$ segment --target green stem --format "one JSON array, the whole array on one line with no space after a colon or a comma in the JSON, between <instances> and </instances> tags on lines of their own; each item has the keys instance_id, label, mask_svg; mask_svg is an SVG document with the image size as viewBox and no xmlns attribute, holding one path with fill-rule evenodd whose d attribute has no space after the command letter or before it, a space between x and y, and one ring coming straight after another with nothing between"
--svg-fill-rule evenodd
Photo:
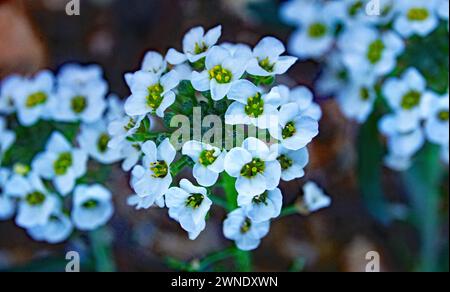
<instances>
[{"instance_id":1,"label":"green stem","mask_svg":"<svg viewBox=\"0 0 450 292\"><path fill-rule=\"evenodd\" d=\"M113 250L111 242L111 235L108 229L104 228L89 233L89 236L93 257L95 261L96 269L97 272L116 272L116 266L114 261Z\"/></svg>"},{"instance_id":2,"label":"green stem","mask_svg":"<svg viewBox=\"0 0 450 292\"><path fill-rule=\"evenodd\" d=\"M171 165L171 173L173 177L177 176L184 168L190 164L191 159L187 156L183 156L181 159Z\"/></svg>"},{"instance_id":3,"label":"green stem","mask_svg":"<svg viewBox=\"0 0 450 292\"><path fill-rule=\"evenodd\" d=\"M220 262L234 256L235 252L235 248L229 248L222 251L215 253L211 254L201 261L199 271L204 271L208 268L216 263Z\"/></svg>"},{"instance_id":4,"label":"green stem","mask_svg":"<svg viewBox=\"0 0 450 292\"><path fill-rule=\"evenodd\" d=\"M288 216L300 214L299 213L298 207L294 204L295 205L285 207L282 211L279 218L287 217Z\"/></svg>"},{"instance_id":5,"label":"green stem","mask_svg":"<svg viewBox=\"0 0 450 292\"><path fill-rule=\"evenodd\" d=\"M224 189L226 195L228 208L230 211L238 208L237 198L238 194L235 187L236 179L232 177L225 173L222 176L222 186ZM246 251L242 251L236 248L235 247L234 257L237 271L242 272L250 272L253 270L252 265L252 260L251 253Z\"/></svg>"}]
</instances>

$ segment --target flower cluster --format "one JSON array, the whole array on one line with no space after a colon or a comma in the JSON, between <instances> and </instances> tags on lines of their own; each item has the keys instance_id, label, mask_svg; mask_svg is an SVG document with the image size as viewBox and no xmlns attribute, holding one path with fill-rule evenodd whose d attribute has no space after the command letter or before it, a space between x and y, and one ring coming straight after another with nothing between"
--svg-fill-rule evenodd
<instances>
[{"instance_id":1,"label":"flower cluster","mask_svg":"<svg viewBox=\"0 0 450 292\"><path fill-rule=\"evenodd\" d=\"M427 79L422 76L419 69L405 58L405 54L415 44L410 40L425 39L435 32L440 26L441 20L448 25L448 0L381 0L377 1L345 0L328 1L322 0L291 0L283 5L280 13L283 20L297 28L290 40L290 52L303 60L310 59L325 61L325 67L317 85L318 93L325 96L336 96L341 109L345 116L360 123L365 123L377 107L378 100L388 105L389 112L380 123L380 131L387 137L389 153L386 158L386 165L396 170L405 170L410 167L412 158L420 150L427 140L442 147L443 159L448 164L449 127L448 118L448 94L438 93L427 85ZM445 67L448 74L448 64L437 64Z\"/></svg>"},{"instance_id":2,"label":"flower cluster","mask_svg":"<svg viewBox=\"0 0 450 292\"><path fill-rule=\"evenodd\" d=\"M279 217L282 210L283 196L279 186L281 180L288 181L303 177L309 160L308 145L319 133L320 107L313 102L313 94L305 87L300 86L292 90L283 85L273 86L277 76L286 73L298 58L283 55L286 47L274 37L266 37L253 49L243 44L217 44L221 34L221 26L206 31L201 27L192 28L184 37L182 52L171 48L165 57L155 52L147 53L139 71L124 75L132 95L125 102L126 115L109 124L109 132L112 138L108 146L125 154L126 162L125 169L132 169L131 185L136 194L129 198L129 204L139 209L147 209L155 205L168 208L170 217L179 223L193 241L206 227L206 220L213 204L224 201L217 187L223 186L226 190L228 202L222 204L230 213L224 223L224 234L227 239L234 240L240 249L249 250L257 248L262 238L268 233L271 220ZM304 203L305 208L314 211L330 205L329 198L315 188L308 188L308 204ZM186 166L192 167L195 183L185 178L178 182L177 177ZM180 129L174 130L178 125L177 119L188 124L187 130ZM250 132L264 133L264 139Z\"/></svg>"},{"instance_id":3,"label":"flower cluster","mask_svg":"<svg viewBox=\"0 0 450 292\"><path fill-rule=\"evenodd\" d=\"M110 164L120 161L124 157L120 151L112 150L108 146L111 139L107 129L109 122L123 115L123 104L114 96L107 97L108 87L101 68L95 65L87 66L69 64L62 67L56 77L51 71L42 71L31 77L12 76L1 82L0 103L0 159L0 189L0 220L6 220L15 217L16 224L25 229L34 240L59 243L69 238L74 229L88 231L96 229L109 221L114 211L111 192L95 180L93 184L89 184L88 165L89 157L101 164ZM14 131L6 130L8 124Z\"/></svg>"}]
</instances>

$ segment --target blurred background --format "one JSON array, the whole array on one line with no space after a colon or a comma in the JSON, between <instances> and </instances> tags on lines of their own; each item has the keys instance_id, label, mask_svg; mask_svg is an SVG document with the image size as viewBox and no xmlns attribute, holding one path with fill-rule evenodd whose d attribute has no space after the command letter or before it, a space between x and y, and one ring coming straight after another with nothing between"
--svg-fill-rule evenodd
<instances>
[{"instance_id":1,"label":"blurred background","mask_svg":"<svg viewBox=\"0 0 450 292\"><path fill-rule=\"evenodd\" d=\"M448 271L449 229L448 180L439 192L428 193L426 173L414 172L402 175L385 169L378 172L383 154L358 135L358 126L346 120L341 114L333 99L317 98L324 111L320 136L310 148L312 160L305 179L282 185L286 205L295 202L301 194L301 186L310 179L318 182L334 200L332 207L308 217L297 215L274 221L269 235L253 255L254 271L365 271L367 251L376 251L381 254L382 271ZM44 68L55 70L65 62L98 63L103 66L111 91L126 99L129 93L123 78L123 73L137 70L144 55L148 50L156 50L164 54L171 46L180 49L183 34L193 26L202 25L209 28L219 24L224 25L222 41L241 42L255 45L263 36L272 35L286 42L292 29L282 24L277 16L281 0L81 0L81 16L67 16L65 12L66 0L0 0L0 79L12 73L30 74ZM233 244L222 237L221 224L226 214L219 208L214 209L206 231L194 242L189 241L179 226L168 218L167 211L154 209L138 212L126 205L126 199L131 193L128 184L129 176L116 167L109 176L107 185L114 192L116 213L108 229L89 235L77 235L67 244L55 246L37 243L28 238L25 231L15 226L13 222L0 222L0 270L15 271L32 271L63 270L66 250L76 250L95 255L96 263L85 262L86 269L93 270L104 267L121 271L169 271L178 267L177 260L190 263ZM321 70L320 63L298 63L281 82L290 85L305 85L313 89L314 82ZM224 261L209 270L231 270L232 264ZM430 158L424 153L425 163Z\"/></svg>"}]
</instances>

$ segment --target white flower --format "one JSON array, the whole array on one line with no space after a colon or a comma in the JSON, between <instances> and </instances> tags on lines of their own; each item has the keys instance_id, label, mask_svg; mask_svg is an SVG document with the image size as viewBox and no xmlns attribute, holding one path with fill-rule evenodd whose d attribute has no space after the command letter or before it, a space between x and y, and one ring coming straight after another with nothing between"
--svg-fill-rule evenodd
<instances>
[{"instance_id":1,"label":"white flower","mask_svg":"<svg viewBox=\"0 0 450 292\"><path fill-rule=\"evenodd\" d=\"M408 38L416 34L422 37L426 36L436 29L439 23L439 19L436 13L437 1L435 0L426 1L420 0L398 0L396 6L399 14L394 23L394 29L405 38Z\"/></svg>"},{"instance_id":2,"label":"white flower","mask_svg":"<svg viewBox=\"0 0 450 292\"><path fill-rule=\"evenodd\" d=\"M103 77L103 72L102 68L98 65L89 65L85 66L78 64L70 63L63 66L59 71L57 78L57 82L59 86L63 86L79 88L102 88L106 93L109 87Z\"/></svg>"},{"instance_id":3,"label":"white flower","mask_svg":"<svg viewBox=\"0 0 450 292\"><path fill-rule=\"evenodd\" d=\"M160 77L153 73L141 71L135 72L131 80L131 85L130 87L132 94L125 103L125 110L128 116L138 116L145 115L149 113L154 113L159 117L164 117L164 112L175 102L176 96L173 90L179 85L179 78L177 73L173 70Z\"/></svg>"},{"instance_id":4,"label":"white flower","mask_svg":"<svg viewBox=\"0 0 450 292\"><path fill-rule=\"evenodd\" d=\"M21 87L22 81L22 77L15 75L13 75L6 78L1 82L0 87L0 113L5 114L12 114L15 110L14 106L14 102L15 98L14 97L19 87Z\"/></svg>"},{"instance_id":5,"label":"white flower","mask_svg":"<svg viewBox=\"0 0 450 292\"><path fill-rule=\"evenodd\" d=\"M296 87L291 90L286 86L282 85L277 87L281 97L281 104L296 103L299 108L301 116L306 116L318 121L322 118L322 111L319 105L314 102L314 95L307 87L301 86Z\"/></svg>"},{"instance_id":6,"label":"white flower","mask_svg":"<svg viewBox=\"0 0 450 292\"><path fill-rule=\"evenodd\" d=\"M155 203L159 208L164 208L165 206L165 201L163 196L155 201L150 197L144 197L144 198L137 195L133 195L128 198L127 203L128 205L136 208L136 210L148 209L154 205Z\"/></svg>"},{"instance_id":7,"label":"white flower","mask_svg":"<svg viewBox=\"0 0 450 292\"><path fill-rule=\"evenodd\" d=\"M26 177L19 175L13 175L5 187L7 193L11 196L20 199L16 219L16 224L21 227L27 229L37 226L46 225L54 209L58 202L58 200L55 195L49 193L41 180L36 173L31 173Z\"/></svg>"},{"instance_id":8,"label":"white flower","mask_svg":"<svg viewBox=\"0 0 450 292\"><path fill-rule=\"evenodd\" d=\"M425 132L427 137L430 142L440 145L449 145L449 96L448 94L444 96L440 97L433 94L430 100L430 108L428 116L425 125Z\"/></svg>"},{"instance_id":9,"label":"white flower","mask_svg":"<svg viewBox=\"0 0 450 292\"><path fill-rule=\"evenodd\" d=\"M124 102L115 94L109 94L106 100L107 104L107 111L105 116L107 121L110 122L123 118L126 115L124 109Z\"/></svg>"},{"instance_id":10,"label":"white flower","mask_svg":"<svg viewBox=\"0 0 450 292\"><path fill-rule=\"evenodd\" d=\"M52 115L55 120L66 122L75 122L80 121L84 123L94 123L101 119L107 106L105 98L107 90L107 85L102 86L60 86L57 91L58 99L53 102L52 109L53 113Z\"/></svg>"},{"instance_id":11,"label":"white flower","mask_svg":"<svg viewBox=\"0 0 450 292\"><path fill-rule=\"evenodd\" d=\"M336 30L337 22L337 15L334 11L334 6L327 3L317 3L317 1L305 0L287 2L282 8L281 13L283 19L288 22L298 25L299 27L293 34L289 42L289 51L295 55L302 59L319 58L332 48L334 41L334 34Z\"/></svg>"},{"instance_id":12,"label":"white flower","mask_svg":"<svg viewBox=\"0 0 450 292\"><path fill-rule=\"evenodd\" d=\"M249 218L247 216L244 209L239 208L229 214L227 218L224 222L223 231L224 235L227 239L234 240L238 248L245 251L255 250L261 243L261 239L265 237L269 233L270 227L270 223L269 221L258 223L254 222Z\"/></svg>"},{"instance_id":13,"label":"white flower","mask_svg":"<svg viewBox=\"0 0 450 292\"><path fill-rule=\"evenodd\" d=\"M144 114L140 116L131 117L129 116L125 116L116 120L112 121L108 126L108 132L111 137L111 139L108 144L108 147L115 149L120 148L125 143L127 138L133 136L141 126L142 121L147 118Z\"/></svg>"},{"instance_id":14,"label":"white flower","mask_svg":"<svg viewBox=\"0 0 450 292\"><path fill-rule=\"evenodd\" d=\"M212 201L208 198L206 189L201 187L194 186L190 181L183 179L180 183L180 188L176 187L170 188L165 197L166 199L166 204L169 209L169 214L171 218L178 221L184 230L188 231L190 240L195 240L206 227L206 223L205 218L212 205Z\"/></svg>"},{"instance_id":15,"label":"white flower","mask_svg":"<svg viewBox=\"0 0 450 292\"><path fill-rule=\"evenodd\" d=\"M326 195L323 190L319 188L317 184L313 182L307 182L303 188L304 194L304 203L309 212L315 212L320 210L321 209L329 207L331 204L331 198Z\"/></svg>"},{"instance_id":16,"label":"white flower","mask_svg":"<svg viewBox=\"0 0 450 292\"><path fill-rule=\"evenodd\" d=\"M253 125L262 129L268 129L271 123L277 122L278 110L277 110L281 103L281 98L277 87L272 89L269 93L265 94L251 82L247 80L239 80L233 84L228 95L228 99L236 101L229 106L225 115L225 124L234 125L242 124L247 125Z\"/></svg>"},{"instance_id":17,"label":"white flower","mask_svg":"<svg viewBox=\"0 0 450 292\"><path fill-rule=\"evenodd\" d=\"M337 51L334 51L327 56L324 67L323 72L320 76L315 85L317 93L322 96L330 96L342 90L346 86L348 74L342 59L341 53Z\"/></svg>"},{"instance_id":18,"label":"white flower","mask_svg":"<svg viewBox=\"0 0 450 292\"><path fill-rule=\"evenodd\" d=\"M377 25L378 24L383 25L389 23L395 15L397 4L397 0L381 0L373 1L351 0L345 0L341 1L334 1L335 11L347 27L363 24Z\"/></svg>"},{"instance_id":19,"label":"white flower","mask_svg":"<svg viewBox=\"0 0 450 292\"><path fill-rule=\"evenodd\" d=\"M449 0L440 0L438 5L437 6L438 14L441 18L442 19L448 21L449 19Z\"/></svg>"},{"instance_id":20,"label":"white flower","mask_svg":"<svg viewBox=\"0 0 450 292\"><path fill-rule=\"evenodd\" d=\"M242 58L234 58L228 50L219 46L215 46L209 50L208 55L207 53L205 64L206 70L200 73L195 71L192 74L191 81L194 88L201 92L211 91L211 96L213 100L218 101L223 99L229 92L233 83L241 78L244 74L246 65Z\"/></svg>"},{"instance_id":21,"label":"white flower","mask_svg":"<svg viewBox=\"0 0 450 292\"><path fill-rule=\"evenodd\" d=\"M311 142L313 138L317 136L319 132L319 126L318 121L308 116L302 115L301 111L297 103L290 103L282 106L279 112L279 124L269 128L270 133L274 138L278 139L285 148L292 150L298 150L307 146Z\"/></svg>"},{"instance_id":22,"label":"white flower","mask_svg":"<svg viewBox=\"0 0 450 292\"><path fill-rule=\"evenodd\" d=\"M170 49L167 54L166 58L168 62L173 65L181 64L187 61L191 63L195 63L205 58L209 52L210 49L216 44L219 39L221 35L222 27L218 26L211 29L205 34L204 28L200 27L196 27L190 30L185 36L183 40L183 53L178 52L174 49Z\"/></svg>"},{"instance_id":23,"label":"white flower","mask_svg":"<svg viewBox=\"0 0 450 292\"><path fill-rule=\"evenodd\" d=\"M117 149L109 148L108 146L111 139L110 135L108 134L106 122L107 121L101 120L94 124L82 124L80 133L78 136L77 140L82 150L89 154L93 159L103 164L112 164L122 160L122 153L121 149Z\"/></svg>"},{"instance_id":24,"label":"white flower","mask_svg":"<svg viewBox=\"0 0 450 292\"><path fill-rule=\"evenodd\" d=\"M271 37L266 37L260 41L258 45L254 48L253 53L253 57L248 63L246 70L250 75L265 77L279 75L286 73L296 62L298 58L287 56L280 56L286 52L284 45L278 39Z\"/></svg>"},{"instance_id":25,"label":"white flower","mask_svg":"<svg viewBox=\"0 0 450 292\"><path fill-rule=\"evenodd\" d=\"M6 121L0 115L0 163L1 163L3 156L3 155L13 144L16 138L16 137L15 133L11 131L6 129Z\"/></svg>"},{"instance_id":26,"label":"white flower","mask_svg":"<svg viewBox=\"0 0 450 292\"><path fill-rule=\"evenodd\" d=\"M245 194L251 196L256 196L261 194L268 190L273 190L278 186L281 178L281 168L280 163L276 160L276 156L272 153L267 145L261 141L255 138L249 138L244 141L242 146L231 150L227 155L225 159L225 171L231 176L237 178L236 184L236 188L239 194Z\"/></svg>"},{"instance_id":27,"label":"white flower","mask_svg":"<svg viewBox=\"0 0 450 292\"><path fill-rule=\"evenodd\" d=\"M87 231L94 230L106 224L111 218L114 212L114 208L112 202L112 193L101 185L85 186L87 185L80 185L74 191L72 216L72 220L76 228L80 230Z\"/></svg>"},{"instance_id":28,"label":"white flower","mask_svg":"<svg viewBox=\"0 0 450 292\"><path fill-rule=\"evenodd\" d=\"M307 147L294 151L290 150L278 144L275 144L270 147L271 152L276 153L277 159L280 163L282 172L281 175L281 179L284 181L291 181L300 178L304 177L305 173L304 169L309 162L309 153Z\"/></svg>"},{"instance_id":29,"label":"white flower","mask_svg":"<svg viewBox=\"0 0 450 292\"><path fill-rule=\"evenodd\" d=\"M46 147L45 152L38 154L32 162L32 169L36 171L41 177L48 180L52 180L57 191L64 196L70 193L73 189L75 185L76 179L82 177L86 172L88 156L83 150L78 149L74 149L64 136L58 132L54 132L48 141Z\"/></svg>"},{"instance_id":30,"label":"white flower","mask_svg":"<svg viewBox=\"0 0 450 292\"><path fill-rule=\"evenodd\" d=\"M141 144L139 143L131 144L133 143L128 143L123 146L121 150L122 156L124 160L122 164L122 169L127 172L131 170L139 161L141 157L142 153L141 152Z\"/></svg>"},{"instance_id":31,"label":"white flower","mask_svg":"<svg viewBox=\"0 0 450 292\"><path fill-rule=\"evenodd\" d=\"M239 194L238 199L238 205L244 209L246 214L253 222L257 223L266 222L270 220L278 217L281 213L283 201L283 197L280 189L276 188L275 190L267 191L257 196L249 196L245 194Z\"/></svg>"},{"instance_id":32,"label":"white flower","mask_svg":"<svg viewBox=\"0 0 450 292\"><path fill-rule=\"evenodd\" d=\"M49 71L42 71L32 78L23 80L20 85L16 90L14 97L14 103L16 107L19 123L24 126L32 126L40 119L49 119L51 116L50 106L53 102L54 94L54 75Z\"/></svg>"},{"instance_id":33,"label":"white flower","mask_svg":"<svg viewBox=\"0 0 450 292\"><path fill-rule=\"evenodd\" d=\"M224 172L224 162L226 154L226 151L222 151L220 148L196 141L190 141L183 144L182 154L190 157L195 163L193 170L193 174L198 183L202 186L206 187L210 187L214 185L217 181L220 173Z\"/></svg>"},{"instance_id":34,"label":"white flower","mask_svg":"<svg viewBox=\"0 0 450 292\"><path fill-rule=\"evenodd\" d=\"M143 60L141 68L142 71L153 73L159 76L161 76L167 69L167 61L165 60L164 59L162 55L157 52L149 51L151 52L147 52Z\"/></svg>"},{"instance_id":35,"label":"white flower","mask_svg":"<svg viewBox=\"0 0 450 292\"><path fill-rule=\"evenodd\" d=\"M409 132L418 128L421 120L426 117L428 110L427 108L429 104L428 100L429 96L426 91L426 80L415 68L409 68L400 79L394 78L387 80L383 86L383 93L391 107L396 114L396 122L392 125L400 132Z\"/></svg>"},{"instance_id":36,"label":"white flower","mask_svg":"<svg viewBox=\"0 0 450 292\"><path fill-rule=\"evenodd\" d=\"M388 137L388 149L391 156L397 158L396 161L400 157L404 160L408 160L418 152L422 148L425 143L425 135L420 127L407 132L398 131L396 123L399 121L395 114L391 114L382 118L379 126L381 133Z\"/></svg>"},{"instance_id":37,"label":"white flower","mask_svg":"<svg viewBox=\"0 0 450 292\"><path fill-rule=\"evenodd\" d=\"M383 76L391 72L396 66L397 62L397 58L404 50L404 45L403 40L394 33L389 31L381 33L374 28L367 26L358 25L350 28L342 34L337 44L342 52L342 58L344 63L349 70L354 79L360 79L369 80L367 79Z\"/></svg>"},{"instance_id":38,"label":"white flower","mask_svg":"<svg viewBox=\"0 0 450 292\"><path fill-rule=\"evenodd\" d=\"M369 117L372 113L377 96L374 88L372 82L355 82L350 83L342 90L338 93L337 100L341 110L347 118L352 119L361 124L365 122Z\"/></svg>"},{"instance_id":39,"label":"white flower","mask_svg":"<svg viewBox=\"0 0 450 292\"><path fill-rule=\"evenodd\" d=\"M61 206L57 206L50 217L48 221L45 225L41 225L33 227L27 230L28 233L34 240L39 241L47 242L51 244L58 244L67 240L73 231L73 225L69 217L61 211Z\"/></svg>"},{"instance_id":40,"label":"white flower","mask_svg":"<svg viewBox=\"0 0 450 292\"><path fill-rule=\"evenodd\" d=\"M16 208L16 204L14 199L7 194L6 189L6 185L10 177L10 171L6 169L2 168L0 168L0 220L7 220L11 219L14 215Z\"/></svg>"},{"instance_id":41,"label":"white flower","mask_svg":"<svg viewBox=\"0 0 450 292\"><path fill-rule=\"evenodd\" d=\"M163 196L169 188L172 182L172 177L170 169L170 165L174 160L176 155L176 151L167 138L157 147L153 141L147 141L142 146L142 151L145 155L143 159L143 166L138 165L133 170L132 181L132 185L137 194L141 197L151 197L155 201Z\"/></svg>"},{"instance_id":42,"label":"white flower","mask_svg":"<svg viewBox=\"0 0 450 292\"><path fill-rule=\"evenodd\" d=\"M250 59L253 58L253 51L248 45L242 44L224 43L220 45L220 46L228 50L233 58L237 58L244 61L246 65Z\"/></svg>"}]
</instances>

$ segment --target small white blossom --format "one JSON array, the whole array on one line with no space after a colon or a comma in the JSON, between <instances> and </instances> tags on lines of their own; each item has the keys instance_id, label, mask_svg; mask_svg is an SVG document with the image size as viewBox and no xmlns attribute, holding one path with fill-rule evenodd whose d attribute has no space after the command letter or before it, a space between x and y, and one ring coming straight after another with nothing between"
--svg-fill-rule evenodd
<instances>
[{"instance_id":1,"label":"small white blossom","mask_svg":"<svg viewBox=\"0 0 450 292\"><path fill-rule=\"evenodd\" d=\"M182 154L190 157L195 163L193 170L193 174L198 183L202 186L206 187L210 187L216 184L220 174L224 171L224 162L226 154L226 151L222 151L220 148L196 141L188 141L183 145Z\"/></svg>"},{"instance_id":2,"label":"small white blossom","mask_svg":"<svg viewBox=\"0 0 450 292\"><path fill-rule=\"evenodd\" d=\"M277 159L280 163L282 172L281 175L281 179L284 181L291 181L300 178L304 177L305 173L305 168L309 162L309 153L307 148L303 148L298 150L293 151L286 148L279 144L275 144L270 147L271 151L277 155Z\"/></svg>"},{"instance_id":3,"label":"small white blossom","mask_svg":"<svg viewBox=\"0 0 450 292\"><path fill-rule=\"evenodd\" d=\"M426 90L426 80L415 68L409 68L400 79L394 78L387 80L383 86L383 93L392 109L394 109L396 121L393 126L400 132L409 132L418 128L422 119L425 118L428 111L429 101L429 95Z\"/></svg>"},{"instance_id":4,"label":"small white blossom","mask_svg":"<svg viewBox=\"0 0 450 292\"><path fill-rule=\"evenodd\" d=\"M111 138L107 130L106 121L101 120L94 124L85 124L81 126L81 130L79 135L77 139L80 146L82 150L89 154L93 159L103 164L112 164L122 160L122 153L121 149L114 149L108 147Z\"/></svg>"},{"instance_id":5,"label":"small white blossom","mask_svg":"<svg viewBox=\"0 0 450 292\"><path fill-rule=\"evenodd\" d=\"M176 151L167 138L157 147L153 141L147 141L142 146L142 151L145 155L143 159L143 166L139 165L133 169L132 181L132 185L137 194L141 197L152 197L154 201L162 197L168 190L172 182L172 178L170 166L174 160L176 155Z\"/></svg>"},{"instance_id":6,"label":"small white blossom","mask_svg":"<svg viewBox=\"0 0 450 292\"><path fill-rule=\"evenodd\" d=\"M77 229L85 231L95 230L108 222L111 218L114 212L114 208L112 202L112 193L101 185L85 186L87 185L80 185L75 188L73 199L72 221Z\"/></svg>"},{"instance_id":7,"label":"small white blossom","mask_svg":"<svg viewBox=\"0 0 450 292\"><path fill-rule=\"evenodd\" d=\"M317 58L322 56L332 48L338 19L334 6L327 3L318 3L318 1L305 0L289 1L281 7L281 17L287 22L299 26L297 30L293 33L289 42L289 51L301 59Z\"/></svg>"},{"instance_id":8,"label":"small white blossom","mask_svg":"<svg viewBox=\"0 0 450 292\"><path fill-rule=\"evenodd\" d=\"M437 13L437 1L435 0L426 1L420 0L396 0L397 2L396 7L398 11L398 15L394 23L394 29L401 35L406 38L408 38L416 34L422 37L426 36L436 29L439 23L439 19Z\"/></svg>"},{"instance_id":9,"label":"small white blossom","mask_svg":"<svg viewBox=\"0 0 450 292\"><path fill-rule=\"evenodd\" d=\"M123 146L121 150L122 156L124 160L122 164L122 169L127 172L131 170L138 163L142 155L141 148L141 144L139 143L131 144L133 143L128 143Z\"/></svg>"},{"instance_id":10,"label":"small white blossom","mask_svg":"<svg viewBox=\"0 0 450 292\"><path fill-rule=\"evenodd\" d=\"M229 214L227 218L224 222L223 231L224 235L227 239L234 240L238 248L245 251L250 251L255 249L261 244L261 239L265 237L269 233L270 227L270 223L269 221L258 223L254 222L249 218L247 216L244 209L239 208Z\"/></svg>"},{"instance_id":11,"label":"small white blossom","mask_svg":"<svg viewBox=\"0 0 450 292\"><path fill-rule=\"evenodd\" d=\"M239 194L245 194L251 196L256 196L261 194L268 190L273 190L279 185L281 177L281 168L280 164L276 159L276 155L272 153L267 145L261 141L255 138L249 138L244 141L242 146L231 150L227 155L225 159L225 171L231 176L237 178L236 184L236 188Z\"/></svg>"},{"instance_id":12,"label":"small white blossom","mask_svg":"<svg viewBox=\"0 0 450 292\"><path fill-rule=\"evenodd\" d=\"M26 126L31 126L38 122L41 119L49 119L51 116L51 105L53 104L54 94L54 85L55 79L53 75L50 71L42 71L32 78L23 80L13 96L14 98L14 103L16 107L18 119L21 125Z\"/></svg>"},{"instance_id":13,"label":"small white blossom","mask_svg":"<svg viewBox=\"0 0 450 292\"><path fill-rule=\"evenodd\" d=\"M190 181L183 179L180 183L180 188L176 187L169 189L165 197L166 199L166 204L169 209L169 214L171 218L179 222L183 229L187 231L191 240L195 240L206 227L206 223L205 218L212 205L212 201L208 198L207 191L205 188L194 186Z\"/></svg>"},{"instance_id":14,"label":"small white blossom","mask_svg":"<svg viewBox=\"0 0 450 292\"><path fill-rule=\"evenodd\" d=\"M45 179L52 180L57 191L64 196L69 194L75 186L76 180L81 177L86 173L88 156L83 150L74 148L72 146L63 135L58 132L54 132L48 141L44 152L37 155L32 163L32 167L35 172Z\"/></svg>"},{"instance_id":15,"label":"small white blossom","mask_svg":"<svg viewBox=\"0 0 450 292\"><path fill-rule=\"evenodd\" d=\"M30 173L27 177L19 175L13 175L7 183L5 187L7 193L12 197L20 199L17 212L16 220L16 224L21 227L27 229L47 224L54 209L58 202L56 196L48 192L43 183L36 173Z\"/></svg>"},{"instance_id":16,"label":"small white blossom","mask_svg":"<svg viewBox=\"0 0 450 292\"><path fill-rule=\"evenodd\" d=\"M129 116L125 116L116 120L112 121L108 126L108 132L111 138L107 146L113 149L121 148L126 141L127 138L133 136L141 126L142 121L146 118L145 114L140 116L131 117Z\"/></svg>"},{"instance_id":17,"label":"small white blossom","mask_svg":"<svg viewBox=\"0 0 450 292\"><path fill-rule=\"evenodd\" d=\"M225 123L231 125L253 125L261 129L265 129L269 128L270 124L277 121L278 114L278 110L277 110L281 103L281 97L278 88L272 89L269 93L265 94L251 82L246 80L241 80L234 83L228 95L228 99L235 101L229 106L225 115Z\"/></svg>"},{"instance_id":18,"label":"small white blossom","mask_svg":"<svg viewBox=\"0 0 450 292\"><path fill-rule=\"evenodd\" d=\"M173 90L179 85L179 75L173 70L161 77L153 73L141 71L135 72L130 81L131 86L130 87L132 94L125 103L125 110L128 116L138 116L145 115L149 113L153 113L162 118L165 112L175 101L176 96Z\"/></svg>"},{"instance_id":19,"label":"small white blossom","mask_svg":"<svg viewBox=\"0 0 450 292\"><path fill-rule=\"evenodd\" d=\"M201 92L211 91L211 96L213 100L218 101L223 99L229 92L234 82L238 81L244 74L246 65L242 58L236 57L235 59L228 50L219 46L215 46L210 49L206 57L205 64L206 70L200 73L195 71L192 74L191 81L194 88Z\"/></svg>"},{"instance_id":20,"label":"small white blossom","mask_svg":"<svg viewBox=\"0 0 450 292\"><path fill-rule=\"evenodd\" d=\"M190 30L185 36L183 40L183 53L178 52L174 49L170 49L167 54L166 58L169 63L173 65L178 65L188 61L191 63L195 63L205 58L209 52L209 51L217 42L221 35L222 29L221 25L213 28L206 33L203 27L196 27Z\"/></svg>"},{"instance_id":21,"label":"small white blossom","mask_svg":"<svg viewBox=\"0 0 450 292\"><path fill-rule=\"evenodd\" d=\"M309 212L315 212L328 207L331 205L331 198L326 195L323 190L319 188L317 184L313 182L307 182L303 188L304 194L304 203Z\"/></svg>"},{"instance_id":22,"label":"small white blossom","mask_svg":"<svg viewBox=\"0 0 450 292\"><path fill-rule=\"evenodd\" d=\"M98 65L88 65L86 66L74 63L70 63L61 67L58 74L57 78L57 82L59 86L64 86L80 88L95 88L95 87L104 89L106 93L108 86L106 82L103 77L103 69Z\"/></svg>"},{"instance_id":23,"label":"small white blossom","mask_svg":"<svg viewBox=\"0 0 450 292\"><path fill-rule=\"evenodd\" d=\"M282 56L286 50L283 44L278 39L271 37L266 37L259 42L253 51L253 58L249 61L246 69L247 73L248 73L254 76L266 77L285 74L296 62L297 58L289 56Z\"/></svg>"},{"instance_id":24,"label":"small white blossom","mask_svg":"<svg viewBox=\"0 0 450 292\"><path fill-rule=\"evenodd\" d=\"M364 78L366 80L375 77L383 76L393 71L397 63L397 58L404 50L404 44L402 39L395 33L390 31L382 33L378 32L375 28L358 25L350 28L341 35L338 42L339 47L342 53L343 61L351 73L352 77L356 79Z\"/></svg>"},{"instance_id":25,"label":"small white blossom","mask_svg":"<svg viewBox=\"0 0 450 292\"><path fill-rule=\"evenodd\" d=\"M241 193L238 197L238 205L244 209L246 214L253 222L258 223L266 222L272 219L279 217L281 213L283 202L283 197L280 189L276 188L275 190L267 191L257 196L249 196Z\"/></svg>"},{"instance_id":26,"label":"small white blossom","mask_svg":"<svg viewBox=\"0 0 450 292\"><path fill-rule=\"evenodd\" d=\"M45 242L52 244L58 244L67 240L73 231L73 225L69 217L61 211L61 206L57 205L46 224L33 227L27 230L28 234L35 240Z\"/></svg>"},{"instance_id":27,"label":"small white blossom","mask_svg":"<svg viewBox=\"0 0 450 292\"><path fill-rule=\"evenodd\" d=\"M292 150L298 150L307 146L312 140L315 137L319 134L319 126L318 121L308 116L303 115L297 103L290 103L282 106L279 112L279 119L278 117L279 124L269 128L272 137L278 139L285 148Z\"/></svg>"},{"instance_id":28,"label":"small white blossom","mask_svg":"<svg viewBox=\"0 0 450 292\"><path fill-rule=\"evenodd\" d=\"M337 96L337 100L341 110L347 118L354 120L359 123L363 123L367 121L373 110L377 95L372 83L373 82L354 82L347 84L345 88L339 92Z\"/></svg>"},{"instance_id":29,"label":"small white blossom","mask_svg":"<svg viewBox=\"0 0 450 292\"><path fill-rule=\"evenodd\" d=\"M162 55L157 52L149 51L151 52L147 52L143 60L141 68L142 71L153 73L159 76L161 76L167 69L167 62L163 57Z\"/></svg>"}]
</instances>

